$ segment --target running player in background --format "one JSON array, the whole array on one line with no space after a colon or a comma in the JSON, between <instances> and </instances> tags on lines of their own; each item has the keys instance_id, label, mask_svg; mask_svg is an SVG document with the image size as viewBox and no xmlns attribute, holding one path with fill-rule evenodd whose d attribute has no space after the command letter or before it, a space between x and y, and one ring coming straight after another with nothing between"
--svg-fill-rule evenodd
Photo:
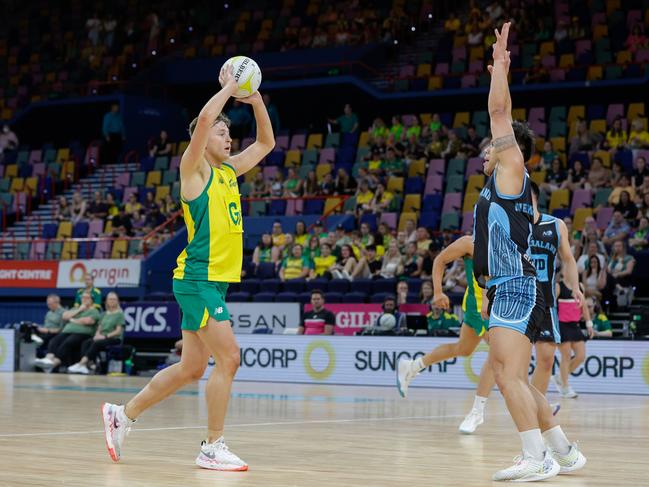
<instances>
[{"instance_id":1,"label":"running player in background","mask_svg":"<svg viewBox=\"0 0 649 487\"><path fill-rule=\"evenodd\" d=\"M229 133L229 121L222 113L223 107L238 88L231 69L229 65L220 72L221 90L207 102L189 128L191 140L181 159L180 171L182 206L188 233L188 244L178 257L173 279L174 294L183 312L182 327L183 347L181 361L157 373L147 385L124 406L106 403L101 407L107 446L112 459L119 462L124 440L132 424L140 414L184 386L200 379L204 374L210 355L215 358L215 365L207 382L205 393L208 413L207 439L202 444L196 463L200 467L218 470L248 470L247 464L229 450L223 439L224 420L230 396L231 385L240 362L239 348L233 333L225 300L228 283L239 282L242 266L242 214L237 178L257 165L273 148L275 143L270 120L261 96L258 92L239 101L252 105L257 125L257 141L239 154L231 156L231 139Z\"/></svg>"},{"instance_id":2,"label":"running player in background","mask_svg":"<svg viewBox=\"0 0 649 487\"><path fill-rule=\"evenodd\" d=\"M545 313L543 295L536 281L536 271L529 255L529 245L534 219L531 190L525 164L534 148L533 135L525 125L511 120L511 100L507 80L510 62L507 40L510 26L508 21L502 28L502 32L495 30L496 42L493 47L493 65L488 67L491 77L488 108L493 139L491 157L483 167L488 178L475 208L474 229L474 274L479 284L488 289L490 350L489 359L496 381L519 432L522 443L522 455L515 465L494 473L493 480L531 481L551 478L561 472L573 471L583 467L586 461L575 445L570 443L560 427L556 423L549 405L543 394L529 384L528 373L532 343Z\"/></svg>"},{"instance_id":3,"label":"running player in background","mask_svg":"<svg viewBox=\"0 0 649 487\"><path fill-rule=\"evenodd\" d=\"M452 358L471 355L483 338L487 342L487 333L488 321L481 318L482 292L473 275L473 258L474 244L471 236L463 236L446 247L434 260L432 274L434 293L432 304L437 307L447 310L451 308L449 298L443 291L442 279L447 265L458 259L463 258L467 284L462 306L464 317L461 327L459 340L454 343L444 344L437 347L431 352L414 360L400 359L397 370L397 387L402 397L406 397L409 384L424 369L436 363ZM459 430L464 433L472 433L484 420L484 409L489 393L495 382L490 368L486 361L481 372L472 410L460 426Z\"/></svg>"}]
</instances>

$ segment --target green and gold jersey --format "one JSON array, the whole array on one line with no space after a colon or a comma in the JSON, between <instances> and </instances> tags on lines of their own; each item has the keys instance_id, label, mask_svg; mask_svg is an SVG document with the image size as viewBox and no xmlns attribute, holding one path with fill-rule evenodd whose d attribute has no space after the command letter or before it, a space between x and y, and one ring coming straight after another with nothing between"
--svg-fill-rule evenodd
<instances>
[{"instance_id":1,"label":"green and gold jersey","mask_svg":"<svg viewBox=\"0 0 649 487\"><path fill-rule=\"evenodd\" d=\"M240 196L235 168L224 162L219 168L212 167L209 181L200 196L188 202L182 199L181 203L188 234L188 244L178 257L173 277L178 280L210 281L221 282L240 282L243 253L243 232Z\"/></svg>"},{"instance_id":2,"label":"green and gold jersey","mask_svg":"<svg viewBox=\"0 0 649 487\"><path fill-rule=\"evenodd\" d=\"M473 258L466 256L463 258L466 277L467 287L463 298L462 309L465 314L468 312L475 312L480 316L482 304L482 291L474 277L473 270Z\"/></svg>"}]
</instances>

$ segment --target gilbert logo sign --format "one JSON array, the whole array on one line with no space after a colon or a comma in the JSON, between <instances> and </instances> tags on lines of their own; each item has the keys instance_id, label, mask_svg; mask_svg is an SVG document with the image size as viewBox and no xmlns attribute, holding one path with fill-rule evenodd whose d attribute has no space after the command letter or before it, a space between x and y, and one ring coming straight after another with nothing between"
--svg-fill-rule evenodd
<instances>
[{"instance_id":1,"label":"gilbert logo sign","mask_svg":"<svg viewBox=\"0 0 649 487\"><path fill-rule=\"evenodd\" d=\"M57 285L60 288L78 288L83 286L85 273L90 273L94 279L94 285L99 288L106 287L110 288L115 287L131 287L138 286L140 281L141 261L136 259L90 259L88 260L77 260L63 261L59 262Z\"/></svg>"}]
</instances>

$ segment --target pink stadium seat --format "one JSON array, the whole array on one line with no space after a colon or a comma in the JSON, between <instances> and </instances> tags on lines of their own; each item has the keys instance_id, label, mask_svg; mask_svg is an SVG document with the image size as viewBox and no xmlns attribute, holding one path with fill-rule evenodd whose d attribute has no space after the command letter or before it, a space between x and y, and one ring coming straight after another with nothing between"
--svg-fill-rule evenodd
<instances>
[{"instance_id":1,"label":"pink stadium seat","mask_svg":"<svg viewBox=\"0 0 649 487\"><path fill-rule=\"evenodd\" d=\"M46 249L46 243L42 241L36 241L38 242L33 242L31 247L29 256L30 260L43 260L45 255Z\"/></svg>"},{"instance_id":2,"label":"pink stadium seat","mask_svg":"<svg viewBox=\"0 0 649 487\"><path fill-rule=\"evenodd\" d=\"M574 191L572 200L570 213L574 215L574 214L578 208L583 208L592 206L592 195L591 190L585 189L579 189Z\"/></svg>"},{"instance_id":3,"label":"pink stadium seat","mask_svg":"<svg viewBox=\"0 0 649 487\"><path fill-rule=\"evenodd\" d=\"M445 172L445 163L444 159L431 159L429 162L429 166L428 170L427 177L429 177L434 174L444 176Z\"/></svg>"},{"instance_id":4,"label":"pink stadium seat","mask_svg":"<svg viewBox=\"0 0 649 487\"><path fill-rule=\"evenodd\" d=\"M561 68L555 68L550 71L550 77L551 81L564 81L565 79L565 70Z\"/></svg>"},{"instance_id":5,"label":"pink stadium seat","mask_svg":"<svg viewBox=\"0 0 649 487\"><path fill-rule=\"evenodd\" d=\"M606 229L611 220L614 210L612 207L605 207L600 209L597 213L596 220L597 227L602 230Z\"/></svg>"},{"instance_id":6,"label":"pink stadium seat","mask_svg":"<svg viewBox=\"0 0 649 487\"><path fill-rule=\"evenodd\" d=\"M588 39L583 39L585 40L580 40L576 41L575 46L575 53L576 57L587 52L593 51L592 50L592 41Z\"/></svg>"},{"instance_id":7,"label":"pink stadium seat","mask_svg":"<svg viewBox=\"0 0 649 487\"><path fill-rule=\"evenodd\" d=\"M179 169L181 158L181 156L177 155L178 156L174 156L171 158L169 168L170 170Z\"/></svg>"},{"instance_id":8,"label":"pink stadium seat","mask_svg":"<svg viewBox=\"0 0 649 487\"><path fill-rule=\"evenodd\" d=\"M461 210L462 206L462 193L447 193L444 198L442 210L442 215L449 213L456 213Z\"/></svg>"},{"instance_id":9,"label":"pink stadium seat","mask_svg":"<svg viewBox=\"0 0 649 487\"><path fill-rule=\"evenodd\" d=\"M302 133L302 134L294 134L291 140L290 149L298 149L302 150L305 148L306 144L306 135Z\"/></svg>"},{"instance_id":10,"label":"pink stadium seat","mask_svg":"<svg viewBox=\"0 0 649 487\"><path fill-rule=\"evenodd\" d=\"M124 187L128 186L130 179L130 173L128 172L121 172L117 177L115 182L115 186L120 187Z\"/></svg>"},{"instance_id":11,"label":"pink stadium seat","mask_svg":"<svg viewBox=\"0 0 649 487\"><path fill-rule=\"evenodd\" d=\"M461 81L461 87L464 88L468 88L475 87L477 82L476 76L473 74L466 74L462 76Z\"/></svg>"},{"instance_id":12,"label":"pink stadium seat","mask_svg":"<svg viewBox=\"0 0 649 487\"><path fill-rule=\"evenodd\" d=\"M4 177L5 166L4 165L0 165L0 178L3 177Z\"/></svg>"},{"instance_id":13,"label":"pink stadium seat","mask_svg":"<svg viewBox=\"0 0 649 487\"><path fill-rule=\"evenodd\" d=\"M591 27L596 27L594 26L606 24L606 14L603 12L596 12L592 14L591 21Z\"/></svg>"},{"instance_id":14,"label":"pink stadium seat","mask_svg":"<svg viewBox=\"0 0 649 487\"><path fill-rule=\"evenodd\" d=\"M405 126L408 127L412 126L417 124L418 120L415 114L407 114L402 116L402 121Z\"/></svg>"},{"instance_id":15,"label":"pink stadium seat","mask_svg":"<svg viewBox=\"0 0 649 487\"><path fill-rule=\"evenodd\" d=\"M33 165L33 169L32 174L34 176L44 176L46 170L45 163L39 162L38 162Z\"/></svg>"},{"instance_id":16,"label":"pink stadium seat","mask_svg":"<svg viewBox=\"0 0 649 487\"><path fill-rule=\"evenodd\" d=\"M634 25L637 23L641 22L642 18L642 11L640 10L629 10L627 14L627 27L629 31L631 31Z\"/></svg>"},{"instance_id":17,"label":"pink stadium seat","mask_svg":"<svg viewBox=\"0 0 649 487\"><path fill-rule=\"evenodd\" d=\"M474 216L472 211L467 212L463 213L461 229L462 233L471 233L473 229L473 216Z\"/></svg>"},{"instance_id":18,"label":"pink stadium seat","mask_svg":"<svg viewBox=\"0 0 649 487\"><path fill-rule=\"evenodd\" d=\"M112 245L112 241L106 240L100 240L96 245L94 254L94 258L99 259L104 259L110 257Z\"/></svg>"},{"instance_id":19,"label":"pink stadium seat","mask_svg":"<svg viewBox=\"0 0 649 487\"><path fill-rule=\"evenodd\" d=\"M469 63L468 73L473 74L478 74L483 72L484 70L484 65L483 61L477 60L479 61L473 61Z\"/></svg>"},{"instance_id":20,"label":"pink stadium seat","mask_svg":"<svg viewBox=\"0 0 649 487\"><path fill-rule=\"evenodd\" d=\"M635 57L635 61L638 63L649 63L649 49L642 49L637 51Z\"/></svg>"},{"instance_id":21,"label":"pink stadium seat","mask_svg":"<svg viewBox=\"0 0 649 487\"><path fill-rule=\"evenodd\" d=\"M528 119L531 123L531 121L540 121L544 122L545 120L545 109L542 107L534 107L529 109Z\"/></svg>"},{"instance_id":22,"label":"pink stadium seat","mask_svg":"<svg viewBox=\"0 0 649 487\"><path fill-rule=\"evenodd\" d=\"M473 157L468 159L465 176L467 178L472 175L477 174L481 174L483 170L483 159L479 157Z\"/></svg>"},{"instance_id":23,"label":"pink stadium seat","mask_svg":"<svg viewBox=\"0 0 649 487\"><path fill-rule=\"evenodd\" d=\"M404 78L413 77L415 74L415 66L413 65L405 65L400 68L398 76L400 78Z\"/></svg>"},{"instance_id":24,"label":"pink stadium seat","mask_svg":"<svg viewBox=\"0 0 649 487\"><path fill-rule=\"evenodd\" d=\"M606 119L609 126L615 118L619 116L624 118L625 113L623 104L610 104L608 107Z\"/></svg>"},{"instance_id":25,"label":"pink stadium seat","mask_svg":"<svg viewBox=\"0 0 649 487\"><path fill-rule=\"evenodd\" d=\"M457 48L453 48L452 55L453 62L465 61L467 58L466 48L464 47L455 47Z\"/></svg>"},{"instance_id":26,"label":"pink stadium seat","mask_svg":"<svg viewBox=\"0 0 649 487\"><path fill-rule=\"evenodd\" d=\"M27 209L27 193L22 191L15 193L13 201L13 211L20 211L21 213L25 213Z\"/></svg>"},{"instance_id":27,"label":"pink stadium seat","mask_svg":"<svg viewBox=\"0 0 649 487\"><path fill-rule=\"evenodd\" d=\"M537 120L538 121L530 121L529 124L532 129L537 136L545 137L547 128L545 123L541 122Z\"/></svg>"},{"instance_id":28,"label":"pink stadium seat","mask_svg":"<svg viewBox=\"0 0 649 487\"><path fill-rule=\"evenodd\" d=\"M128 200L131 194L137 194L138 190L138 188L133 186L129 186L124 189L123 200L125 204Z\"/></svg>"},{"instance_id":29,"label":"pink stadium seat","mask_svg":"<svg viewBox=\"0 0 649 487\"><path fill-rule=\"evenodd\" d=\"M277 172L277 166L265 166L263 169L263 173L264 179L269 180L275 176Z\"/></svg>"},{"instance_id":30,"label":"pink stadium seat","mask_svg":"<svg viewBox=\"0 0 649 487\"><path fill-rule=\"evenodd\" d=\"M247 137L242 140L240 148L242 149L240 150L244 150L248 147L254 143L255 139L250 137Z\"/></svg>"},{"instance_id":31,"label":"pink stadium seat","mask_svg":"<svg viewBox=\"0 0 649 487\"><path fill-rule=\"evenodd\" d=\"M276 143L275 150L276 150L280 149L284 151L288 150L289 146L289 136L287 135L280 135L276 137Z\"/></svg>"},{"instance_id":32,"label":"pink stadium seat","mask_svg":"<svg viewBox=\"0 0 649 487\"><path fill-rule=\"evenodd\" d=\"M324 148L320 150L319 155L319 164L328 163L334 164L335 160L335 149L333 148Z\"/></svg>"},{"instance_id":33,"label":"pink stadium seat","mask_svg":"<svg viewBox=\"0 0 649 487\"><path fill-rule=\"evenodd\" d=\"M287 203L285 216L292 216L301 215L303 211L304 200L300 199L296 199L294 200L288 200Z\"/></svg>"},{"instance_id":34,"label":"pink stadium seat","mask_svg":"<svg viewBox=\"0 0 649 487\"><path fill-rule=\"evenodd\" d=\"M29 164L33 164L42 161L42 150L32 150L30 153L28 161Z\"/></svg>"},{"instance_id":35,"label":"pink stadium seat","mask_svg":"<svg viewBox=\"0 0 649 487\"><path fill-rule=\"evenodd\" d=\"M397 227L397 214L395 213L381 213L380 223L384 223L391 229L396 229Z\"/></svg>"},{"instance_id":36,"label":"pink stadium seat","mask_svg":"<svg viewBox=\"0 0 649 487\"><path fill-rule=\"evenodd\" d=\"M542 61L542 65L547 68L550 69L556 67L556 59L554 55L547 55L543 57Z\"/></svg>"},{"instance_id":37,"label":"pink stadium seat","mask_svg":"<svg viewBox=\"0 0 649 487\"><path fill-rule=\"evenodd\" d=\"M435 72L434 74L438 76L444 76L449 74L449 64L447 63L437 63L435 67Z\"/></svg>"},{"instance_id":38,"label":"pink stadium seat","mask_svg":"<svg viewBox=\"0 0 649 487\"><path fill-rule=\"evenodd\" d=\"M443 176L434 174L430 174L427 178L425 186L424 193L425 194L441 193L443 190Z\"/></svg>"},{"instance_id":39,"label":"pink stadium seat","mask_svg":"<svg viewBox=\"0 0 649 487\"><path fill-rule=\"evenodd\" d=\"M100 236L103 232L104 224L103 220L99 219L94 219L89 222L88 233L88 238L92 238Z\"/></svg>"}]
</instances>

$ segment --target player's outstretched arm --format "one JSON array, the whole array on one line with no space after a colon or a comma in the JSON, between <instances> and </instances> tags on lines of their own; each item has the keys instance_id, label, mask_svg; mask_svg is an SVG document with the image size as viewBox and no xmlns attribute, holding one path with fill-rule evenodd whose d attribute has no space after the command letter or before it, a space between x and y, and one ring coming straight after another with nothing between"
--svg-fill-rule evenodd
<instances>
[{"instance_id":1,"label":"player's outstretched arm","mask_svg":"<svg viewBox=\"0 0 649 487\"><path fill-rule=\"evenodd\" d=\"M231 96L237 91L238 87L233 75L231 66L229 65L222 68L219 79L223 88L213 96L204 106L201 110L197 118L197 124L192 134L190 142L182 157L180 165L180 171L181 179L185 179L200 170L204 160L204 153L209 137L210 130L214 124L216 119Z\"/></svg>"},{"instance_id":2,"label":"player's outstretched arm","mask_svg":"<svg viewBox=\"0 0 649 487\"><path fill-rule=\"evenodd\" d=\"M473 241L471 236L463 236L452 243L448 246L434 259L432 273L432 277L434 292L433 304L441 308L446 309L450 309L450 303L448 298L443 292L443 286L442 282L444 273L447 265L452 262L467 255L473 255Z\"/></svg>"},{"instance_id":3,"label":"player's outstretched arm","mask_svg":"<svg viewBox=\"0 0 649 487\"><path fill-rule=\"evenodd\" d=\"M257 165L266 155L272 151L275 146L275 140L271 122L260 92L257 92L250 96L239 100L240 102L252 105L257 126L257 137L255 142L239 154L231 157L228 161L236 170L238 176L244 174Z\"/></svg>"}]
</instances>

